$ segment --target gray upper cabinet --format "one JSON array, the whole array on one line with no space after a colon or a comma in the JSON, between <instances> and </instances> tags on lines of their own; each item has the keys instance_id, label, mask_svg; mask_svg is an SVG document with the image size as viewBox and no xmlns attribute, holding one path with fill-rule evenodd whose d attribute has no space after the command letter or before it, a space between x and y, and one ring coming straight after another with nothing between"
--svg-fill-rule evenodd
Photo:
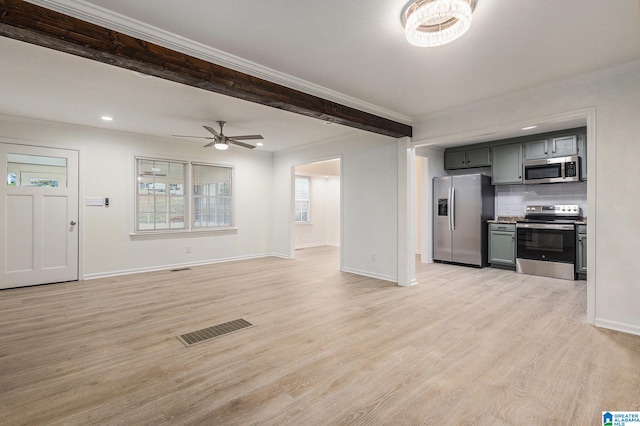
<instances>
[{"instance_id":1,"label":"gray upper cabinet","mask_svg":"<svg viewBox=\"0 0 640 426\"><path fill-rule=\"evenodd\" d=\"M466 167L466 151L462 150L463 151L445 151L444 160L445 158L445 170L457 169Z\"/></svg>"},{"instance_id":2,"label":"gray upper cabinet","mask_svg":"<svg viewBox=\"0 0 640 426\"><path fill-rule=\"evenodd\" d=\"M522 184L522 167L524 161L535 160L540 160L577 155L581 157L581 180L587 180L587 159L586 128L576 128L515 138L447 148L444 153L444 162L445 170L467 169L485 167L492 167L492 185L513 184Z\"/></svg>"},{"instance_id":3,"label":"gray upper cabinet","mask_svg":"<svg viewBox=\"0 0 640 426\"><path fill-rule=\"evenodd\" d=\"M544 159L549 157L548 150L548 140L543 140L531 141L523 143L524 156L524 160Z\"/></svg>"},{"instance_id":4,"label":"gray upper cabinet","mask_svg":"<svg viewBox=\"0 0 640 426\"><path fill-rule=\"evenodd\" d=\"M471 149L467 150L467 167L486 167L491 165L491 151L489 147L479 148Z\"/></svg>"},{"instance_id":5,"label":"gray upper cabinet","mask_svg":"<svg viewBox=\"0 0 640 426\"><path fill-rule=\"evenodd\" d=\"M524 156L524 160L531 160L570 156L574 156L578 154L578 144L576 135L568 136L553 138L549 140L542 140L528 141L523 143Z\"/></svg>"},{"instance_id":6,"label":"gray upper cabinet","mask_svg":"<svg viewBox=\"0 0 640 426\"><path fill-rule=\"evenodd\" d=\"M568 136L555 138L551 139L551 157L575 156L578 153L577 138L576 134L571 136Z\"/></svg>"},{"instance_id":7,"label":"gray upper cabinet","mask_svg":"<svg viewBox=\"0 0 640 426\"><path fill-rule=\"evenodd\" d=\"M445 153L445 169L448 170L477 167L487 167L491 165L491 149L488 147L481 147L472 149L451 151L447 150Z\"/></svg>"},{"instance_id":8,"label":"gray upper cabinet","mask_svg":"<svg viewBox=\"0 0 640 426\"><path fill-rule=\"evenodd\" d=\"M522 168L523 150L521 142L516 144L503 145L493 147L492 182L493 185L508 184L522 184Z\"/></svg>"}]
</instances>

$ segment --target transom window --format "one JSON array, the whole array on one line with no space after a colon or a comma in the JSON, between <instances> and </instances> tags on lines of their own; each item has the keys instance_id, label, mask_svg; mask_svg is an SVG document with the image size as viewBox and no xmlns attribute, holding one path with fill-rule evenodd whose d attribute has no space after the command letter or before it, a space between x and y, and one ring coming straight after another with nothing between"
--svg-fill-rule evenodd
<instances>
[{"instance_id":1,"label":"transom window","mask_svg":"<svg viewBox=\"0 0 640 426\"><path fill-rule=\"evenodd\" d=\"M233 167L159 159L136 158L137 177L136 188L136 232L171 231L186 231L233 227Z\"/></svg>"},{"instance_id":2,"label":"transom window","mask_svg":"<svg viewBox=\"0 0 640 426\"><path fill-rule=\"evenodd\" d=\"M310 177L302 176L295 176L295 222L305 223L310 221Z\"/></svg>"}]
</instances>

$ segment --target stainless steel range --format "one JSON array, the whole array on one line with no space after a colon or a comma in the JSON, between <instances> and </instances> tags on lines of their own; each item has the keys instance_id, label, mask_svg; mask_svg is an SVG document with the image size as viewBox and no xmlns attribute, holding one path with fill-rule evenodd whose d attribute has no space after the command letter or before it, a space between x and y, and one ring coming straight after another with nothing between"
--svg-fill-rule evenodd
<instances>
[{"instance_id":1,"label":"stainless steel range","mask_svg":"<svg viewBox=\"0 0 640 426\"><path fill-rule=\"evenodd\" d=\"M558 278L570 280L575 280L576 238L576 231L575 222L582 219L580 207L576 205L537 205L526 207L524 220L516 223L517 244L516 249L516 272L521 273Z\"/></svg>"}]
</instances>

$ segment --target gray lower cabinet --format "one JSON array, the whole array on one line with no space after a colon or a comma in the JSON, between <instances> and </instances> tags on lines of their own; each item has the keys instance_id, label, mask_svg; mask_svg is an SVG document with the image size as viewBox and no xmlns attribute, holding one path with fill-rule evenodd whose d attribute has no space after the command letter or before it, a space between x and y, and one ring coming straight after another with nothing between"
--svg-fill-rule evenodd
<instances>
[{"instance_id":1,"label":"gray lower cabinet","mask_svg":"<svg viewBox=\"0 0 640 426\"><path fill-rule=\"evenodd\" d=\"M587 230L586 225L578 225L577 228L576 255L576 272L579 278L586 278L587 270Z\"/></svg>"},{"instance_id":2,"label":"gray lower cabinet","mask_svg":"<svg viewBox=\"0 0 640 426\"><path fill-rule=\"evenodd\" d=\"M515 269L516 245L516 229L515 224L507 224L491 223L489 226L489 263L493 266L506 267Z\"/></svg>"},{"instance_id":3,"label":"gray lower cabinet","mask_svg":"<svg viewBox=\"0 0 640 426\"><path fill-rule=\"evenodd\" d=\"M516 144L512 144L497 146L493 147L492 176L492 185L509 184L522 184L522 165L523 159L521 142Z\"/></svg>"},{"instance_id":4,"label":"gray lower cabinet","mask_svg":"<svg viewBox=\"0 0 640 426\"><path fill-rule=\"evenodd\" d=\"M577 137L577 144L578 154L581 159L581 179L586 182L587 178L587 156L586 135L584 134L579 134Z\"/></svg>"}]
</instances>

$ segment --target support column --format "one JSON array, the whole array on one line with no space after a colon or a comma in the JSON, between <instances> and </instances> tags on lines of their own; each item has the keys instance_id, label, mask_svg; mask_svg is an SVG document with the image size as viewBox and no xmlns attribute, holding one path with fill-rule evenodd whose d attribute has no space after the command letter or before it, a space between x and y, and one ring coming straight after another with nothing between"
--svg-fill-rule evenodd
<instances>
[{"instance_id":1,"label":"support column","mask_svg":"<svg viewBox=\"0 0 640 426\"><path fill-rule=\"evenodd\" d=\"M398 250L397 256L398 262L398 284L401 286L411 286L417 284L415 265L416 239L415 196L415 151L411 144L411 138L406 137L397 139L398 147Z\"/></svg>"}]
</instances>

